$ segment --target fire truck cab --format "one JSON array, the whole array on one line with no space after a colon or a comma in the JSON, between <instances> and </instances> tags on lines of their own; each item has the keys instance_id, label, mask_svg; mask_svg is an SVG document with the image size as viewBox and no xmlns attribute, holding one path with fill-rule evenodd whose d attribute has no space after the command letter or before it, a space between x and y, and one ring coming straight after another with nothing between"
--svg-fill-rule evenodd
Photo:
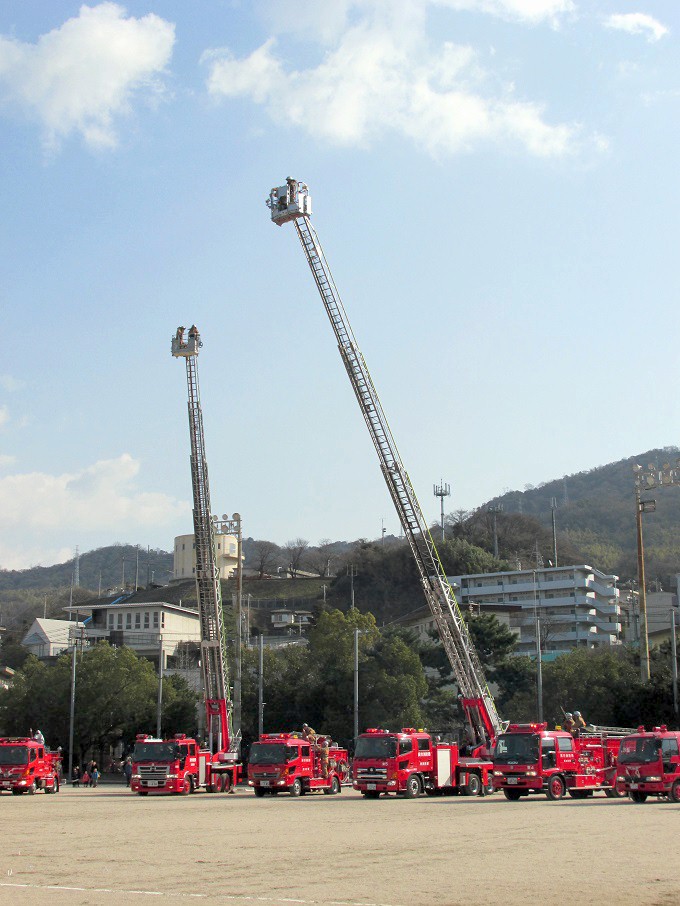
<instances>
[{"instance_id":1,"label":"fire truck cab","mask_svg":"<svg viewBox=\"0 0 680 906\"><path fill-rule=\"evenodd\" d=\"M490 790L491 762L480 758L459 756L459 745L435 742L428 733L411 728L403 728L399 733L371 727L358 737L353 764L353 787L369 799L392 793L404 795L408 798L415 798L423 792L428 795L454 794L481 795Z\"/></svg>"},{"instance_id":2,"label":"fire truck cab","mask_svg":"<svg viewBox=\"0 0 680 906\"><path fill-rule=\"evenodd\" d=\"M349 777L349 760L347 751L323 736L318 736L316 745L311 744L300 732L264 734L251 745L248 768L248 784L253 787L256 797L287 791L293 797L320 790L329 795L341 793L342 782ZM328 759L325 771L322 757L323 741L328 741Z\"/></svg>"},{"instance_id":3,"label":"fire truck cab","mask_svg":"<svg viewBox=\"0 0 680 906\"><path fill-rule=\"evenodd\" d=\"M636 734L625 737L621 742L618 761L618 781L619 789L627 794L634 803L641 804L651 795L674 802L680 802L680 731L668 731L667 726L663 725L648 731L641 725Z\"/></svg>"},{"instance_id":4,"label":"fire truck cab","mask_svg":"<svg viewBox=\"0 0 680 906\"><path fill-rule=\"evenodd\" d=\"M27 737L0 737L0 791L10 791L15 795L26 793L33 795L37 790L42 790L46 793L55 793L59 791L59 777L60 757L58 753L50 751L35 739Z\"/></svg>"},{"instance_id":5,"label":"fire truck cab","mask_svg":"<svg viewBox=\"0 0 680 906\"><path fill-rule=\"evenodd\" d=\"M571 797L577 799L591 797L596 790L603 790L608 797L619 796L616 786L616 761L621 738L602 733L586 733L576 736L567 731L557 730L548 731L546 722L525 724L511 724L506 732L498 736L493 755L493 783L495 789L502 790L507 800L516 801L532 793L545 793L549 800L560 800L568 792Z\"/></svg>"},{"instance_id":6,"label":"fire truck cab","mask_svg":"<svg viewBox=\"0 0 680 906\"><path fill-rule=\"evenodd\" d=\"M149 793L172 793L185 795L203 789L212 792L230 791L238 779L238 765L232 761L220 760L220 753L213 757L208 750L201 748L195 739L187 738L185 734L178 734L170 740L157 739L145 734L137 734L132 760L133 764L130 787L132 792L143 796Z\"/></svg>"}]
</instances>

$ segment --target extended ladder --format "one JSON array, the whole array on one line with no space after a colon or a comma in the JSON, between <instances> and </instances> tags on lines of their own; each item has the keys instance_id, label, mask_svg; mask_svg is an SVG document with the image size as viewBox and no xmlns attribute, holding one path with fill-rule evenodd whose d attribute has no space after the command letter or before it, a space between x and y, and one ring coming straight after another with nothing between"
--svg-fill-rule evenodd
<instances>
[{"instance_id":1,"label":"extended ladder","mask_svg":"<svg viewBox=\"0 0 680 906\"><path fill-rule=\"evenodd\" d=\"M211 750L214 742L218 751L224 749L231 750L233 742L230 721L231 714L228 696L226 645L220 580L215 548L214 530L211 512L208 472L196 357L202 344L198 330L192 325L185 341L183 327L178 328L176 335L172 338L172 356L185 358L188 390L188 407L191 449L191 466L197 595L199 616L202 678L206 712L206 724Z\"/></svg>"},{"instance_id":2,"label":"extended ladder","mask_svg":"<svg viewBox=\"0 0 680 906\"><path fill-rule=\"evenodd\" d=\"M272 189L267 203L271 211L272 220L279 225L293 221L316 284L335 334L341 356L378 456L383 475L417 565L423 590L462 696L462 703L479 743L484 743L487 737L493 741L503 728L466 624L444 570L412 485L403 464L366 364L356 341L319 241L310 221L311 201L307 186L289 178L285 186Z\"/></svg>"}]
</instances>

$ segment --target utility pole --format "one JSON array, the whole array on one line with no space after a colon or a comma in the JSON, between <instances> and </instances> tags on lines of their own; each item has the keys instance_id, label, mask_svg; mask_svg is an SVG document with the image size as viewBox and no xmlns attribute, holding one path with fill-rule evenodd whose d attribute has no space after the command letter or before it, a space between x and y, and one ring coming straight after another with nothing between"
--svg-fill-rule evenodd
<instances>
[{"instance_id":1,"label":"utility pole","mask_svg":"<svg viewBox=\"0 0 680 906\"><path fill-rule=\"evenodd\" d=\"M502 503L497 505L489 506L486 511L493 515L493 554L495 559L498 560L499 558L498 535L497 530L497 515L503 511L503 507Z\"/></svg>"},{"instance_id":2,"label":"utility pole","mask_svg":"<svg viewBox=\"0 0 680 906\"><path fill-rule=\"evenodd\" d=\"M159 634L159 648L158 652L159 662L159 675L158 686L157 709L157 738L161 739L162 698L163 680L163 663L164 659L163 642L163 638L162 634Z\"/></svg>"},{"instance_id":3,"label":"utility pole","mask_svg":"<svg viewBox=\"0 0 680 906\"><path fill-rule=\"evenodd\" d=\"M671 624L671 646L672 668L672 679L673 705L675 717L677 722L679 715L678 690L678 675L677 652L676 629L675 608L671 608L670 614Z\"/></svg>"},{"instance_id":4,"label":"utility pole","mask_svg":"<svg viewBox=\"0 0 680 906\"><path fill-rule=\"evenodd\" d=\"M139 547L137 544L136 553L136 560L135 583L135 593L139 586Z\"/></svg>"},{"instance_id":5,"label":"utility pole","mask_svg":"<svg viewBox=\"0 0 680 906\"><path fill-rule=\"evenodd\" d=\"M542 651L540 621L540 610L538 605L537 592L537 580L536 571L533 571L534 601L536 641L537 667L537 703L538 719L539 723L543 723L543 695L542 672Z\"/></svg>"},{"instance_id":6,"label":"utility pole","mask_svg":"<svg viewBox=\"0 0 680 906\"><path fill-rule=\"evenodd\" d=\"M359 629L355 627L354 634L354 737L355 743L359 733L359 685L358 662L358 653Z\"/></svg>"},{"instance_id":7,"label":"utility pole","mask_svg":"<svg viewBox=\"0 0 680 906\"><path fill-rule=\"evenodd\" d=\"M263 735L264 722L263 717L264 708L263 691L264 687L263 682L263 655L264 641L263 634L261 632L259 638L259 666L258 689L258 737Z\"/></svg>"},{"instance_id":8,"label":"utility pole","mask_svg":"<svg viewBox=\"0 0 680 906\"><path fill-rule=\"evenodd\" d=\"M557 501L556 497L552 497L551 500L552 532L553 540L553 566L558 567L557 554L556 524L555 514L557 507Z\"/></svg>"},{"instance_id":9,"label":"utility pole","mask_svg":"<svg viewBox=\"0 0 680 906\"><path fill-rule=\"evenodd\" d=\"M636 528L638 572L638 584L640 627L640 640L641 678L643 682L649 682L650 676L649 645L646 600L646 585L642 523L642 512L653 512L656 506L655 501L641 501L640 496L640 490L637 486L635 490L636 504Z\"/></svg>"},{"instance_id":10,"label":"utility pole","mask_svg":"<svg viewBox=\"0 0 680 906\"><path fill-rule=\"evenodd\" d=\"M445 542L444 521L444 498L450 495L450 487L448 483L444 484L443 480L440 480L440 485L433 485L433 491L435 496L440 498L441 504L441 511L440 515L441 525L441 541Z\"/></svg>"},{"instance_id":11,"label":"utility pole","mask_svg":"<svg viewBox=\"0 0 680 906\"><path fill-rule=\"evenodd\" d=\"M354 579L357 574L357 568L354 564L350 564L347 568L347 573L350 577L351 591L351 608L355 610L354 582Z\"/></svg>"}]
</instances>

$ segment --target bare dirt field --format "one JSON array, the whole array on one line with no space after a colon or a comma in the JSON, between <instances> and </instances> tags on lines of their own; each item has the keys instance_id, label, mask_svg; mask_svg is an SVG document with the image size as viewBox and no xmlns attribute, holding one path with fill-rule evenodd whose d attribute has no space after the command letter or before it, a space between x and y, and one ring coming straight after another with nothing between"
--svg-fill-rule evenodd
<instances>
[{"instance_id":1,"label":"bare dirt field","mask_svg":"<svg viewBox=\"0 0 680 906\"><path fill-rule=\"evenodd\" d=\"M114 904L173 899L179 902L293 904L301 906L410 906L416 903L474 906L584 902L669 906L680 904L679 805L653 800L638 806L625 799L549 802L542 797L511 804L498 794L484 799L453 798L385 799L366 801L347 788L340 796L270 797L256 799L250 790L240 788L236 795L201 793L186 797L136 797L121 786L102 786L95 790L64 788L58 795L2 796L3 832L0 841L0 904Z\"/></svg>"}]
</instances>

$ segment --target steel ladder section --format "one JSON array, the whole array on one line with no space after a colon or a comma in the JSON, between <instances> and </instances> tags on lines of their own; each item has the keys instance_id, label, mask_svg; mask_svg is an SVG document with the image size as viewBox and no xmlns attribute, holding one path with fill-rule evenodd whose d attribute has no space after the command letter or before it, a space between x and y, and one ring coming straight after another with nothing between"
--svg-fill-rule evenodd
<instances>
[{"instance_id":1,"label":"steel ladder section","mask_svg":"<svg viewBox=\"0 0 680 906\"><path fill-rule=\"evenodd\" d=\"M205 699L227 699L225 635L221 590L214 546L208 474L196 359L193 355L186 358L187 367L188 403L191 445L191 468L194 509L193 516L196 551L196 575L201 641L201 659ZM222 728L223 735L230 728Z\"/></svg>"},{"instance_id":2,"label":"steel ladder section","mask_svg":"<svg viewBox=\"0 0 680 906\"><path fill-rule=\"evenodd\" d=\"M337 339L340 353L377 452L386 483L418 566L426 599L435 619L442 642L464 697L483 700L489 720L496 734L501 728L501 722L484 678L484 673L460 610L441 563L409 478L404 467L367 367L354 336L320 243L308 217L295 218L296 230Z\"/></svg>"}]
</instances>

